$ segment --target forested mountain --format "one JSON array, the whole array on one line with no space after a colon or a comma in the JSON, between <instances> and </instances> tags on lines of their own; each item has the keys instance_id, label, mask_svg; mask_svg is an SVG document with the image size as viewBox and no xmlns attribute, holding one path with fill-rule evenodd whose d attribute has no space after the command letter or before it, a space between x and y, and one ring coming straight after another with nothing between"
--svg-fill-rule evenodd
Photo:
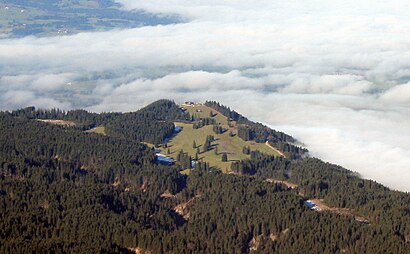
<instances>
[{"instance_id":1,"label":"forested mountain","mask_svg":"<svg viewBox=\"0 0 410 254\"><path fill-rule=\"evenodd\" d=\"M106 113L98 114L92 113L82 110L75 110L66 112L58 109L46 110L37 110L33 107L29 107L24 109L13 111L11 114L18 117L25 117L31 119L60 119L70 121L76 122L76 128L84 130L100 125L104 125L107 129L108 135L115 137L119 137L141 142L142 141L157 144L162 143L165 138L173 134L174 130L173 120L178 120L182 121L189 119L189 115L183 112L174 102L166 100L160 100L151 104L136 112L124 113Z\"/></svg>"},{"instance_id":2,"label":"forested mountain","mask_svg":"<svg viewBox=\"0 0 410 254\"><path fill-rule=\"evenodd\" d=\"M176 135L174 122L190 123L192 117L172 101L160 100L136 112L95 114L80 110L71 111L26 109L0 113L0 229L0 253L234 253L410 253L410 194L391 190L373 181L361 179L349 170L312 158L274 156L250 150L250 159L233 162L231 174L225 174L199 160L188 176L181 173L184 168L179 164L164 166L158 165L154 149L140 142L159 144ZM305 204L305 200L314 198L339 209L318 211L311 210ZM294 141L290 136L271 130L266 131L282 142ZM108 129L106 135L84 132L90 128L102 125ZM37 120L48 119L71 121L76 125L57 125ZM236 116L233 120L252 127L254 123ZM214 106L215 112L220 113L226 109Z\"/></svg>"}]
</instances>

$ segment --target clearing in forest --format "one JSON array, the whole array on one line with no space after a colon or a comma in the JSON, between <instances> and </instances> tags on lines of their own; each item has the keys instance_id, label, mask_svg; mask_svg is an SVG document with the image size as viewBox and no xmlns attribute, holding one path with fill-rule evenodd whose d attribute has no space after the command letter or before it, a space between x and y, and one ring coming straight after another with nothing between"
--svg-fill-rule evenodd
<instances>
[{"instance_id":1,"label":"clearing in forest","mask_svg":"<svg viewBox=\"0 0 410 254\"><path fill-rule=\"evenodd\" d=\"M357 221L361 223L368 224L369 224L369 222L367 218L356 214L356 212L352 209L348 208L330 207L329 206L325 204L323 199L311 199L310 201L315 204L315 205L318 209L315 210L320 212L325 211L338 214L340 215L349 216L354 216L356 220Z\"/></svg>"},{"instance_id":2,"label":"clearing in forest","mask_svg":"<svg viewBox=\"0 0 410 254\"><path fill-rule=\"evenodd\" d=\"M38 121L51 124L55 125L59 125L64 126L71 127L76 125L75 122L71 121L60 120L46 119L37 119Z\"/></svg>"},{"instance_id":3,"label":"clearing in forest","mask_svg":"<svg viewBox=\"0 0 410 254\"><path fill-rule=\"evenodd\" d=\"M211 118L215 119L216 123L219 124L228 126L228 118L215 110L202 104L195 104L193 105L185 106L181 107L186 110L190 115L195 117L198 118L207 118L211 117L211 112L213 113Z\"/></svg>"},{"instance_id":4,"label":"clearing in forest","mask_svg":"<svg viewBox=\"0 0 410 254\"><path fill-rule=\"evenodd\" d=\"M288 187L289 188L294 189L298 187L298 185L284 180L270 179L270 178L265 180L267 181L265 182L276 183L282 184Z\"/></svg>"},{"instance_id":5,"label":"clearing in forest","mask_svg":"<svg viewBox=\"0 0 410 254\"><path fill-rule=\"evenodd\" d=\"M185 123L174 123L182 128L182 131L180 132L167 143L167 148L160 147L162 153L175 159L181 150L188 153L194 160L198 149L199 151L198 158L202 161L209 163L211 167L216 167L220 169L225 173L230 171L232 162L251 158L250 155L244 154L243 151L243 147L249 147L253 151L257 150L263 153L276 156L280 156L280 154L263 143L257 143L253 141L245 141L236 135L237 131L236 127L228 127L228 119L220 113L202 104L197 104L183 107L193 116L204 118L210 117L211 111L213 112L213 117L220 126L222 126L226 131L221 134L216 134L213 130L213 125L209 125L196 129L193 128L193 124ZM203 151L203 146L208 135L211 135L215 137L215 141L211 143L211 149L208 151ZM227 153L228 161L224 162L222 160L222 154ZM195 141L196 146L192 147ZM230 136L232 132L235 136ZM170 153L168 154L168 149Z\"/></svg>"},{"instance_id":6,"label":"clearing in forest","mask_svg":"<svg viewBox=\"0 0 410 254\"><path fill-rule=\"evenodd\" d=\"M106 130L104 126L100 126L96 127L86 131L88 133L94 133L103 135L107 135L106 132Z\"/></svg>"}]
</instances>

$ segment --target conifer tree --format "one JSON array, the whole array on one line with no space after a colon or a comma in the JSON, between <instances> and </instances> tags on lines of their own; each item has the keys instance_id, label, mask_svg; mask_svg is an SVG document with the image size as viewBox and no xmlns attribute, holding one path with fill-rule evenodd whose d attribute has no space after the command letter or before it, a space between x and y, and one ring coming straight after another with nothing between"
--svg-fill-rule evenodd
<instances>
[{"instance_id":1,"label":"conifer tree","mask_svg":"<svg viewBox=\"0 0 410 254\"><path fill-rule=\"evenodd\" d=\"M212 136L208 135L203 146L203 152L206 152L210 150L211 144L211 137Z\"/></svg>"},{"instance_id":2,"label":"conifer tree","mask_svg":"<svg viewBox=\"0 0 410 254\"><path fill-rule=\"evenodd\" d=\"M227 155L228 154L224 153L222 155L222 162L227 162L228 160Z\"/></svg>"}]
</instances>

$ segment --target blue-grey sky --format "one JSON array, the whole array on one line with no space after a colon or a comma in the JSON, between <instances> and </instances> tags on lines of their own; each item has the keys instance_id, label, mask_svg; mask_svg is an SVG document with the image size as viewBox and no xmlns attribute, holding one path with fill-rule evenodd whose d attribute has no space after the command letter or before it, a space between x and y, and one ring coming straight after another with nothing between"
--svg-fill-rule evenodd
<instances>
[{"instance_id":1,"label":"blue-grey sky","mask_svg":"<svg viewBox=\"0 0 410 254\"><path fill-rule=\"evenodd\" d=\"M313 155L356 171L364 176L401 190L410 191L410 66L410 4L405 1L344 1L338 4L331 1L238 1L138 0L118 0L128 10L136 9L163 15L179 15L185 23L80 34L60 37L8 39L0 40L0 109L11 109L31 105L42 107L85 108L94 111L132 111L158 98L170 98L180 102L187 100L219 100L253 119L293 135L308 146Z\"/></svg>"}]
</instances>

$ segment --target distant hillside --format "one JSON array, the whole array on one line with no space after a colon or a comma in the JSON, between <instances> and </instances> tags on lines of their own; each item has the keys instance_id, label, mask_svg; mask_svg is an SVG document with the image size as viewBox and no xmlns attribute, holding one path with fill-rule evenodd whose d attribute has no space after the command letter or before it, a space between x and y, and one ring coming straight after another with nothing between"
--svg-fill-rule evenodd
<instances>
[{"instance_id":1,"label":"distant hillside","mask_svg":"<svg viewBox=\"0 0 410 254\"><path fill-rule=\"evenodd\" d=\"M286 134L252 122L243 117L232 116L223 105L219 108L193 103L178 105L168 100L159 100L135 112L94 114L86 111L38 110L32 107L10 112L0 112L0 238L0 253L400 253L408 253L410 246L410 194L391 190L373 181L362 179L347 169L313 158L304 158L302 150L297 151L293 138ZM175 164L163 165L158 161L157 148L175 158ZM267 146L266 142L274 144L279 142L295 147L288 152ZM251 135L239 136L238 132L242 127L249 128ZM199 149L198 158L193 154ZM183 129L175 128L175 123Z\"/></svg>"},{"instance_id":2,"label":"distant hillside","mask_svg":"<svg viewBox=\"0 0 410 254\"><path fill-rule=\"evenodd\" d=\"M119 4L112 0L4 0L0 2L0 34L4 33L11 37L18 37L31 35L44 36L52 36L72 34L83 31L102 31L117 28L130 28L151 25L167 24L180 22L177 17L170 17L154 15L140 11L126 11L121 9Z\"/></svg>"}]
</instances>

